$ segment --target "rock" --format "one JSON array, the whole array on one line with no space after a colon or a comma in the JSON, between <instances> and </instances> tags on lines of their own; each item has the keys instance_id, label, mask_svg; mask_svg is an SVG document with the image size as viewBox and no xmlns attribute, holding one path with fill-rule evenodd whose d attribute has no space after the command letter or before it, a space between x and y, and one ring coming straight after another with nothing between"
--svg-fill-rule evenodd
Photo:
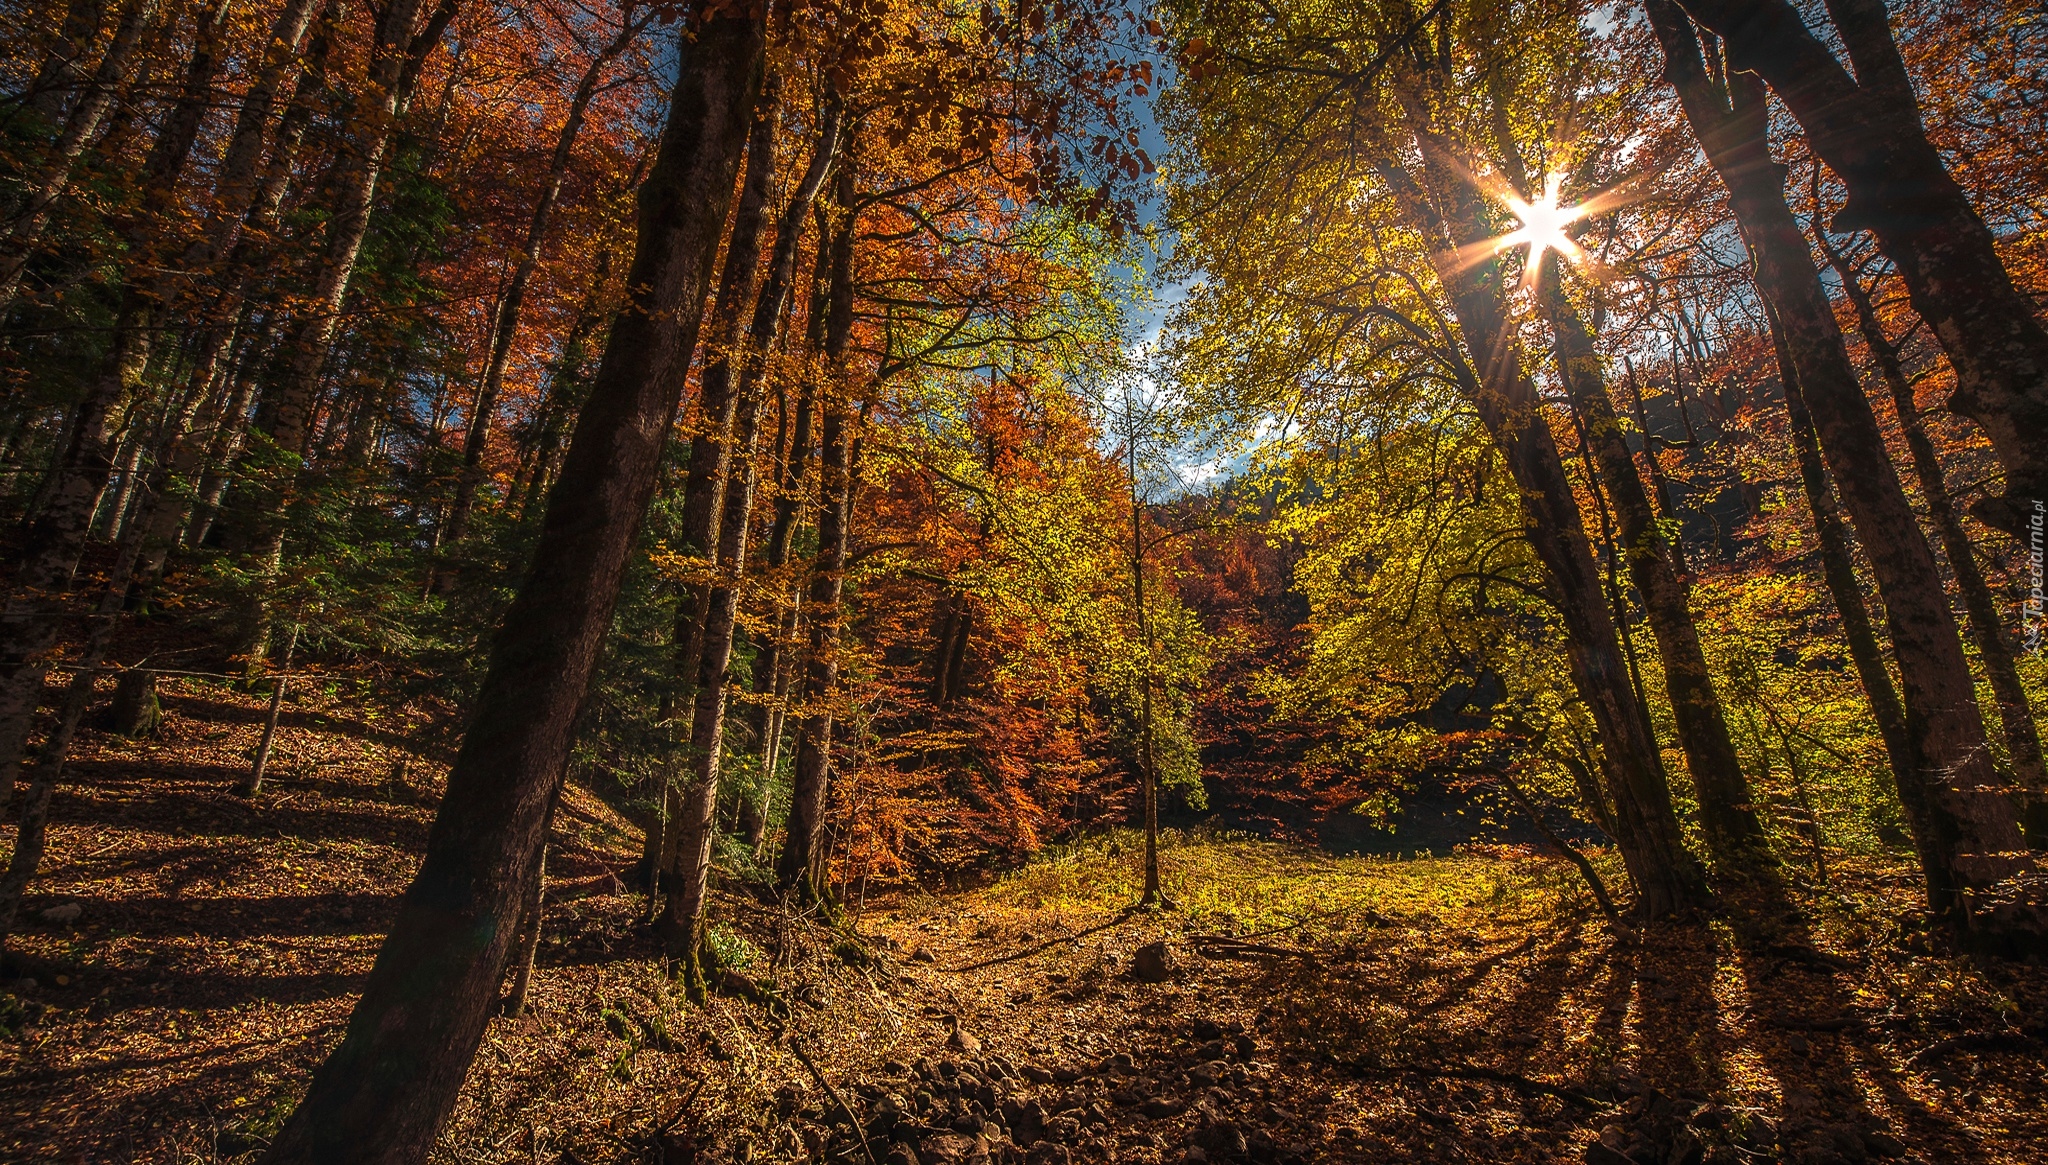
<instances>
[{"instance_id":1,"label":"rock","mask_svg":"<svg viewBox=\"0 0 2048 1165\"><path fill-rule=\"evenodd\" d=\"M1242 1034L1235 1037L1233 1044L1236 1055L1241 1059L1252 1059L1257 1049L1256 1041L1250 1036Z\"/></svg>"},{"instance_id":2,"label":"rock","mask_svg":"<svg viewBox=\"0 0 2048 1165\"><path fill-rule=\"evenodd\" d=\"M1220 1039L1224 1033L1222 1027L1212 1020L1204 1018L1195 1020L1191 1030L1192 1037L1196 1040L1205 1042Z\"/></svg>"},{"instance_id":3,"label":"rock","mask_svg":"<svg viewBox=\"0 0 2048 1165\"><path fill-rule=\"evenodd\" d=\"M1131 969L1132 976L1147 983L1164 983L1170 978L1174 968L1173 959L1165 942L1157 942L1139 948L1133 958Z\"/></svg>"},{"instance_id":4,"label":"rock","mask_svg":"<svg viewBox=\"0 0 2048 1165\"><path fill-rule=\"evenodd\" d=\"M1619 1151L1600 1143L1596 1142L1587 1147L1582 1158L1586 1165L1638 1165L1631 1158Z\"/></svg>"},{"instance_id":5,"label":"rock","mask_svg":"<svg viewBox=\"0 0 2048 1165\"><path fill-rule=\"evenodd\" d=\"M1031 1082L1038 1084L1052 1084L1055 1080L1055 1074L1039 1065L1026 1063L1018 1069L1019 1073Z\"/></svg>"},{"instance_id":6,"label":"rock","mask_svg":"<svg viewBox=\"0 0 2048 1165\"><path fill-rule=\"evenodd\" d=\"M1162 1119L1178 1115L1187 1110L1187 1103L1171 1097L1155 1097L1139 1105L1139 1111L1149 1119Z\"/></svg>"},{"instance_id":7,"label":"rock","mask_svg":"<svg viewBox=\"0 0 2048 1165\"><path fill-rule=\"evenodd\" d=\"M68 925L77 921L83 913L83 907L75 902L50 907L40 912L40 918L49 922Z\"/></svg>"},{"instance_id":8,"label":"rock","mask_svg":"<svg viewBox=\"0 0 2048 1165\"><path fill-rule=\"evenodd\" d=\"M1786 1040L1786 1047L1794 1054L1803 1056L1808 1054L1811 1049L1811 1043L1805 1035L1793 1032Z\"/></svg>"},{"instance_id":9,"label":"rock","mask_svg":"<svg viewBox=\"0 0 2048 1165\"><path fill-rule=\"evenodd\" d=\"M919 1158L930 1165L963 1165L979 1146L975 1138L956 1133L941 1133L924 1138L919 1147Z\"/></svg>"},{"instance_id":10,"label":"rock","mask_svg":"<svg viewBox=\"0 0 2048 1165\"><path fill-rule=\"evenodd\" d=\"M1198 1065L1189 1070L1190 1079L1202 1086L1209 1086L1226 1077L1229 1072L1229 1065L1218 1058Z\"/></svg>"},{"instance_id":11,"label":"rock","mask_svg":"<svg viewBox=\"0 0 2048 1165\"><path fill-rule=\"evenodd\" d=\"M1237 1157L1245 1154L1249 1148L1248 1140L1242 1131L1235 1124L1225 1123L1217 1126L1212 1134L1211 1145L1218 1155L1226 1157Z\"/></svg>"},{"instance_id":12,"label":"rock","mask_svg":"<svg viewBox=\"0 0 2048 1165\"><path fill-rule=\"evenodd\" d=\"M929 964L937 963L937 956L927 948L921 948L911 955L912 961Z\"/></svg>"},{"instance_id":13,"label":"rock","mask_svg":"<svg viewBox=\"0 0 2048 1165\"><path fill-rule=\"evenodd\" d=\"M1907 1153L1907 1146L1896 1137L1881 1129L1867 1129L1860 1134L1866 1150L1871 1156L1885 1158L1901 1157Z\"/></svg>"},{"instance_id":14,"label":"rock","mask_svg":"<svg viewBox=\"0 0 2048 1165\"><path fill-rule=\"evenodd\" d=\"M922 1165L921 1161L913 1148L906 1144L899 1144L892 1147L883 1160L884 1165Z\"/></svg>"},{"instance_id":15,"label":"rock","mask_svg":"<svg viewBox=\"0 0 2048 1165\"><path fill-rule=\"evenodd\" d=\"M1071 1161L1071 1153L1065 1146L1050 1142L1042 1142L1032 1148L1027 1158L1029 1165L1068 1165Z\"/></svg>"},{"instance_id":16,"label":"rock","mask_svg":"<svg viewBox=\"0 0 2048 1165\"><path fill-rule=\"evenodd\" d=\"M954 1028L947 1041L948 1046L968 1054L974 1054L980 1052L981 1044L978 1038L960 1028L956 1022Z\"/></svg>"}]
</instances>

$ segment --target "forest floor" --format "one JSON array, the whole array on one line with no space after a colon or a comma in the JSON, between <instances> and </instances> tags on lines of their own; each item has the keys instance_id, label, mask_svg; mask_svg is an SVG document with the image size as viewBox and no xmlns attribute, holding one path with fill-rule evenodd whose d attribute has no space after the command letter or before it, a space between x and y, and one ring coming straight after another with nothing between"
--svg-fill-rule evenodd
<instances>
[{"instance_id":1,"label":"forest floor","mask_svg":"<svg viewBox=\"0 0 2048 1165\"><path fill-rule=\"evenodd\" d=\"M434 1159L444 1162L918 1161L1583 1161L1599 1165L1774 1161L2038 1162L2048 1138L2048 973L2037 967L1974 965L1940 952L1915 922L1913 881L1901 867L1841 860L1825 885L1730 894L1717 914L1630 931L1607 924L1564 862L1508 850L1410 861L1346 858L1241 837L1175 837L1163 856L1173 911L1134 913L1138 854L1127 837L1078 844L974 890L870 893L838 928L788 914L731 879L716 901L733 986L700 1009L683 1000L638 920L646 905L615 878L638 850L630 829L594 798L572 791L556 821L548 922L528 1014L494 1021ZM443 770L410 748L416 725L329 689L289 703L269 788L252 802L232 793L262 722L261 699L188 679L166 684L164 728L144 742L85 733L76 769L54 803L52 847L16 945L38 977L0 985L0 1159L71 1162L252 1160L334 1040L422 847ZM1165 943L1165 966L1134 967L1152 943Z\"/></svg>"}]
</instances>

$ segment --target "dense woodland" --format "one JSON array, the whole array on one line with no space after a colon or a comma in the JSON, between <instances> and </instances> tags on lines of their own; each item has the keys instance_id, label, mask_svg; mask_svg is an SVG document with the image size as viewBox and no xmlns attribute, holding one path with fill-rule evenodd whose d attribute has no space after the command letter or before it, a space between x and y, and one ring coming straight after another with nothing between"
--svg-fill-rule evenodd
<instances>
[{"instance_id":1,"label":"dense woodland","mask_svg":"<svg viewBox=\"0 0 2048 1165\"><path fill-rule=\"evenodd\" d=\"M2048 1139L2048 786L2042 565L2048 500L2048 15L2018 0L1158 0L540 0L4 0L0 7L0 783L10 858L0 881L0 1152L20 1161L541 1162L1583 1161L1603 1165L2037 1160Z\"/></svg>"}]
</instances>

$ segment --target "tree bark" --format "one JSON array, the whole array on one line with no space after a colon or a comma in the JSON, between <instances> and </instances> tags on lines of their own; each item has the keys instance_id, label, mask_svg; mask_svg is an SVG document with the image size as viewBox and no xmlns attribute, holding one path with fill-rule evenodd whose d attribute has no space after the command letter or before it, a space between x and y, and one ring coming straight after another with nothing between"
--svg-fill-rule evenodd
<instances>
[{"instance_id":1,"label":"tree bark","mask_svg":"<svg viewBox=\"0 0 2048 1165\"><path fill-rule=\"evenodd\" d=\"M762 398L762 366L774 341L793 279L803 226L813 200L836 155L839 132L839 106L830 101L812 159L781 218L773 254L737 359L740 400L727 467L715 573L707 603L696 675L691 742L693 779L683 805L679 850L678 884L670 893L666 937L670 953L679 957L692 990L701 990L701 971L695 955L704 913L722 757L726 691L741 587L745 580L753 499L758 479L757 449Z\"/></svg>"},{"instance_id":2,"label":"tree bark","mask_svg":"<svg viewBox=\"0 0 2048 1165\"><path fill-rule=\"evenodd\" d=\"M1689 0L1687 12L1726 42L1730 70L1754 73L1770 84L1803 126L1813 149L1848 186L1849 204L1835 222L1837 230L1870 229L1901 274L1916 311L1929 323L1956 371L1958 384L1949 406L1981 425L2006 473L2006 494L1972 507L1979 518L2018 537L2035 504L2048 503L2048 335L2027 296L2014 286L1997 252L1994 237L1925 134L1910 79L1899 57L1882 0L1829 0L1827 7L1856 70L1853 79L1786 0Z\"/></svg>"},{"instance_id":3,"label":"tree bark","mask_svg":"<svg viewBox=\"0 0 2048 1165\"><path fill-rule=\"evenodd\" d=\"M416 86L422 65L455 14L455 0L442 0L423 24L418 18L426 0L393 0L378 11L372 54L364 85L356 98L333 189L334 212L326 227L325 245L304 313L290 332L281 381L266 399L268 444L286 459L284 467L249 476L251 526L247 559L259 576L268 577L278 568L285 532L285 509L296 465L306 457L321 373L330 352L339 316L369 225L386 156ZM260 656L269 637L268 604L259 587L250 610L245 612L244 641L252 658Z\"/></svg>"},{"instance_id":4,"label":"tree bark","mask_svg":"<svg viewBox=\"0 0 2048 1165\"><path fill-rule=\"evenodd\" d=\"M649 883L653 887L676 870L684 790L678 780L695 726L682 718L695 708L694 695L722 516L729 444L738 403L732 363L760 273L760 256L776 164L775 112L779 105L780 81L772 75L765 85L749 129L746 168L718 286L690 434L680 532L683 551L702 559L702 577L687 580L682 588L672 635L673 690L663 697L658 716L677 742L666 759L656 831L646 839L642 864L651 863Z\"/></svg>"},{"instance_id":5,"label":"tree bark","mask_svg":"<svg viewBox=\"0 0 2048 1165\"><path fill-rule=\"evenodd\" d=\"M1858 327L1887 388L1929 513L1965 605L1970 633L1993 692L2013 773L2018 785L2022 818L2032 849L2048 848L2048 777L2037 723L1994 597L1976 561L1974 548L1951 496L1937 453L1920 413L1914 388L1905 375L1897 348L1886 336L1872 301L1854 269L1828 240L1826 229L1816 222L1813 231L1826 258L1839 276L1857 317Z\"/></svg>"},{"instance_id":6,"label":"tree bark","mask_svg":"<svg viewBox=\"0 0 2048 1165\"><path fill-rule=\"evenodd\" d=\"M1896 776L1927 879L1929 907L1975 946L2012 949L2036 947L2048 929L2039 910L2027 901L1980 909L1978 897L2002 880L2031 868L2013 802L1993 766L1960 636L1929 546L1908 504L1848 354L1804 237L1783 196L1784 170L1768 154L1767 108L1760 84L1744 73L1708 75L1689 22L1671 0L1648 0L1671 80L1713 166L1721 177L1755 264L1758 286L1777 314L1822 450L1876 575L1902 680L1906 728L1914 762Z\"/></svg>"},{"instance_id":7,"label":"tree bark","mask_svg":"<svg viewBox=\"0 0 2048 1165\"><path fill-rule=\"evenodd\" d=\"M1787 343L1774 309L1768 314L1779 373L1786 400L1791 441L1814 522L1821 555L1824 581L1836 605L1850 654L1884 744L1893 780L1892 792L1897 795L1897 775L1914 765L1914 752L1906 732L1905 717L1865 603L1865 593L1855 571L1849 547L1849 537L1828 479L1813 422L1805 404Z\"/></svg>"},{"instance_id":8,"label":"tree bark","mask_svg":"<svg viewBox=\"0 0 2048 1165\"><path fill-rule=\"evenodd\" d=\"M0 788L12 788L48 668L48 657L62 635L62 591L68 589L91 530L97 505L115 468L115 428L138 384L149 352L149 251L162 237L161 223L198 131L218 64L218 31L202 26L178 101L174 102L141 171L142 194L123 231L134 253L125 269L110 349L86 383L55 465L47 506L30 526L19 555L19 567L0 618L5 646L0 648ZM129 54L154 11L154 3L131 3L91 91L83 97L74 121L114 83L104 78L110 68L125 69L115 54ZM0 280L11 277L0 262Z\"/></svg>"},{"instance_id":9,"label":"tree bark","mask_svg":"<svg viewBox=\"0 0 2048 1165\"><path fill-rule=\"evenodd\" d=\"M19 296L21 279L39 244L56 202L68 189L72 173L96 131L119 98L135 66L138 49L154 25L161 0L129 0L122 9L114 37L91 78L70 111L40 174L34 178L24 203L0 237L0 318L10 312Z\"/></svg>"},{"instance_id":10,"label":"tree bark","mask_svg":"<svg viewBox=\"0 0 2048 1165\"><path fill-rule=\"evenodd\" d=\"M832 240L824 356L828 382L821 394L822 428L817 530L820 544L809 589L810 630L798 705L802 710L785 842L777 867L778 885L784 895L803 903L830 906L820 847L831 770L832 698L837 681L841 598L852 517L851 502L854 489L853 440L856 423L847 395L845 354L850 341L853 315L854 169L850 148L836 183L835 208L841 219Z\"/></svg>"},{"instance_id":11,"label":"tree bark","mask_svg":"<svg viewBox=\"0 0 2048 1165\"><path fill-rule=\"evenodd\" d=\"M494 637L489 667L417 875L407 893L343 1038L262 1160L269 1165L308 1163L407 1165L424 1160L458 1093L484 1029L534 872L579 707L610 621L630 549L656 484L658 464L678 404L759 83L765 29L761 9L716 9L678 36L676 78L659 152L638 195L638 231L627 305L616 322L544 519L530 572Z\"/></svg>"},{"instance_id":12,"label":"tree bark","mask_svg":"<svg viewBox=\"0 0 2048 1165\"><path fill-rule=\"evenodd\" d=\"M1565 625L1567 657L1575 688L1591 713L1599 735L1600 758L1614 815L1615 839L1638 892L1638 908L1645 917L1660 917L1700 903L1707 893L1702 870L1684 845L1656 741L1650 735L1629 678L1575 495L1505 313L1505 291L1497 258L1461 265L1458 252L1493 236L1477 191L1453 169L1456 156L1430 124L1424 107L1411 98L1408 103L1409 128L1422 152L1430 192L1450 211L1440 215L1414 179L1390 160L1380 169L1411 222L1436 248L1439 279L1451 297L1466 346L1476 366L1459 366L1460 390L1471 400L1520 489L1524 520L1531 547L1548 576L1550 595Z\"/></svg>"},{"instance_id":13,"label":"tree bark","mask_svg":"<svg viewBox=\"0 0 2048 1165\"><path fill-rule=\"evenodd\" d=\"M486 364L465 435L463 463L441 541L443 549L460 543L466 534L475 493L482 480L482 464L492 418L502 387L527 288L537 268L548 227L572 159L574 147L605 67L622 52L645 25L647 17L625 20L618 34L593 57L575 89L563 128L559 131L549 170L535 199L525 241L495 312Z\"/></svg>"},{"instance_id":14,"label":"tree bark","mask_svg":"<svg viewBox=\"0 0 2048 1165\"><path fill-rule=\"evenodd\" d=\"M1776 864L1757 814L1690 611L1688 582L1674 568L1669 543L1660 529L1609 397L1594 340L1561 287L1562 271L1554 253L1544 255L1539 295L1557 347L1561 378L1584 422L1592 454L1615 514L1623 554L1657 643L1677 732L1692 777L1709 848L1724 872L1740 872Z\"/></svg>"}]
</instances>

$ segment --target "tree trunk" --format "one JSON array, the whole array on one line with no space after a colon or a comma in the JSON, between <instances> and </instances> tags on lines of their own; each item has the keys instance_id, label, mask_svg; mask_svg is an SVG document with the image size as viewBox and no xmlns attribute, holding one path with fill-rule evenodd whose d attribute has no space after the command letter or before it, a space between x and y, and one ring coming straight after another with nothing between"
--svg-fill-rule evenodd
<instances>
[{"instance_id":1,"label":"tree trunk","mask_svg":"<svg viewBox=\"0 0 2048 1165\"><path fill-rule=\"evenodd\" d=\"M683 551L702 559L702 577L688 580L682 588L671 638L674 690L663 697L658 716L678 743L694 739L694 725L680 718L695 708L694 697L722 518L729 446L738 403L732 365L744 323L743 315L754 294L759 276L762 235L766 225L776 164L775 113L779 103L780 81L771 75L754 110L748 136L747 163L717 291L692 425L680 524ZM643 860L652 860L650 886L675 872L682 831L682 804L685 794L678 779L684 761L683 748L673 744L665 761L658 835L647 838Z\"/></svg>"},{"instance_id":2,"label":"tree trunk","mask_svg":"<svg viewBox=\"0 0 2048 1165\"><path fill-rule=\"evenodd\" d=\"M2048 335L2027 296L2015 288L1996 250L1995 239L1924 133L1912 84L1899 57L1882 0L1829 0L1827 6L1856 70L1853 79L1786 0L1691 0L1686 10L1725 41L1731 69L1756 74L1771 85L1806 130L1811 147L1846 184L1850 201L1835 223L1837 230L1869 229L1899 270L1917 313L1929 323L1958 374L1950 407L1980 423L2006 473L2006 494L1972 507L1978 517L2018 537L2037 504L2048 504Z\"/></svg>"},{"instance_id":3,"label":"tree trunk","mask_svg":"<svg viewBox=\"0 0 2048 1165\"><path fill-rule=\"evenodd\" d=\"M774 251L737 359L740 398L723 493L715 576L707 602L696 676L690 755L694 765L693 779L683 804L679 846L678 885L670 892L666 939L671 954L679 957L692 991L701 991L701 972L696 957L708 879L722 757L727 678L736 627L740 589L745 579L753 500L758 478L756 451L764 394L761 387L762 366L773 343L793 279L805 217L836 155L839 130L838 104L830 102L812 159L780 220Z\"/></svg>"},{"instance_id":4,"label":"tree trunk","mask_svg":"<svg viewBox=\"0 0 2048 1165\"><path fill-rule=\"evenodd\" d=\"M2018 785L2022 817L2032 849L2048 848L2048 779L2038 727L1996 601L1976 561L1974 549L1953 502L1937 453L1920 413L1914 389L1904 373L1898 351L1886 337L1869 294L1850 265L1828 239L1826 231L1816 221L1814 235L1835 270L1855 311L1859 329L1891 397L1921 490L1965 606L1969 627L1998 709L2009 760Z\"/></svg>"},{"instance_id":5,"label":"tree trunk","mask_svg":"<svg viewBox=\"0 0 2048 1165\"><path fill-rule=\"evenodd\" d=\"M1864 589L1856 574L1849 548L1849 536L1838 509L1835 494L1827 479L1818 440L1776 312L1771 309L1768 316L1790 423L1790 438L1814 521L1822 562L1824 581L1836 605L1849 651L1883 741L1894 782L1892 792L1897 795L1897 774L1911 770L1915 756L1906 731L1905 718L1865 604Z\"/></svg>"},{"instance_id":6,"label":"tree trunk","mask_svg":"<svg viewBox=\"0 0 2048 1165\"><path fill-rule=\"evenodd\" d=\"M780 465L765 566L773 588L782 588L779 578L788 564L802 493L811 462L816 459L814 436L818 380L814 366L808 362L798 390L795 419ZM756 695L765 697L754 704L762 771L771 791L780 763L791 668L785 653L800 631L802 586L781 589L784 598L774 631L767 637L757 658L754 677ZM818 240L803 350L812 361L822 353L832 247L826 242L831 236L824 203L814 204ZM750 839L758 853L766 828L765 807L758 828L750 828Z\"/></svg>"},{"instance_id":7,"label":"tree trunk","mask_svg":"<svg viewBox=\"0 0 2048 1165\"><path fill-rule=\"evenodd\" d=\"M802 710L784 847L777 864L778 885L784 895L808 904L829 905L828 883L821 868L821 844L831 767L832 699L837 680L841 597L852 516L854 416L846 392L844 357L851 335L853 311L854 167L850 150L838 176L834 208L842 218L832 241L824 357L828 382L821 394L822 425L818 526L819 548L809 590L810 630L798 705Z\"/></svg>"},{"instance_id":8,"label":"tree trunk","mask_svg":"<svg viewBox=\"0 0 2048 1165\"><path fill-rule=\"evenodd\" d=\"M1685 909L1703 900L1707 890L1700 866L1684 846L1656 741L1650 735L1630 680L1573 489L1505 314L1505 291L1497 258L1462 266L1457 252L1493 236L1477 192L1450 167L1458 154L1441 140L1418 105L1410 103L1409 119L1433 191L1452 214L1440 216L1415 180L1389 160L1380 167L1410 221L1436 246L1439 278L1451 296L1467 351L1476 358L1477 367L1459 366L1460 390L1471 400L1520 489L1527 536L1548 578L1550 595L1566 628L1566 651L1574 686L1592 714L1599 737L1601 764L1613 805L1615 838L1639 895L1638 910L1650 919Z\"/></svg>"},{"instance_id":9,"label":"tree trunk","mask_svg":"<svg viewBox=\"0 0 2048 1165\"><path fill-rule=\"evenodd\" d=\"M12 789L31 720L47 673L47 659L62 633L62 591L68 588L114 465L113 431L147 364L150 314L146 294L148 258L140 253L126 267L113 337L107 354L87 383L56 461L47 505L32 524L19 552L20 565L0 620L6 647L0 647L0 788ZM160 238L162 220L199 128L211 79L218 67L217 38L207 34L196 45L178 101L172 107L142 169L143 194L125 232L132 247L145 252ZM115 55L133 53L133 41L156 9L152 0L129 5L93 86L74 113L73 122L114 83L105 79L109 69L125 70ZM14 279L0 262L0 300L12 291Z\"/></svg>"},{"instance_id":10,"label":"tree trunk","mask_svg":"<svg viewBox=\"0 0 2048 1165\"><path fill-rule=\"evenodd\" d=\"M0 318L10 312L19 294L22 277L39 244L54 205L68 189L73 170L100 125L119 98L135 66L139 48L154 24L161 0L128 0L122 10L114 37L89 82L73 106L40 174L33 179L24 203L0 239Z\"/></svg>"},{"instance_id":11,"label":"tree trunk","mask_svg":"<svg viewBox=\"0 0 2048 1165\"><path fill-rule=\"evenodd\" d=\"M266 399L268 443L287 460L283 467L249 477L251 526L247 560L258 576L272 576L279 564L285 532L285 508L295 464L306 456L318 387L356 262L367 234L382 168L424 62L455 13L454 0L443 0L419 29L414 29L426 0L394 0L378 11L373 51L365 84L357 98L333 190L334 214L327 224L324 249L303 316L291 331L281 381ZM252 609L245 612L244 640L252 657L259 657L268 639L268 604L259 586Z\"/></svg>"},{"instance_id":12,"label":"tree trunk","mask_svg":"<svg viewBox=\"0 0 2048 1165\"><path fill-rule=\"evenodd\" d=\"M1672 81L1713 166L1729 189L1732 206L1755 263L1758 285L1779 316L1803 397L1838 489L1874 567L1902 680L1906 729L1915 762L1896 775L1927 878L1929 908L1949 921L1964 938L1981 947L2015 949L2038 946L2046 928L2040 911L2027 901L1981 909L1978 896L1998 882L2031 867L2011 799L1993 766L1961 640L1931 550L1911 511L1847 352L1802 233L1783 197L1784 169L1768 155L1767 108L1760 84L1744 73L1709 76L1684 13L1667 0L1648 0Z\"/></svg>"},{"instance_id":13,"label":"tree trunk","mask_svg":"<svg viewBox=\"0 0 2048 1165\"><path fill-rule=\"evenodd\" d=\"M1558 350L1561 379L1583 419L1590 450L1614 511L1625 559L1657 643L1678 737L1692 775L1708 846L1724 872L1740 872L1775 865L1721 707L1690 610L1689 586L1676 569L1609 397L1594 340L1561 288L1562 269L1554 253L1545 253L1539 295Z\"/></svg>"},{"instance_id":14,"label":"tree trunk","mask_svg":"<svg viewBox=\"0 0 2048 1165\"><path fill-rule=\"evenodd\" d=\"M493 1005L519 914L525 905L579 707L611 619L628 555L656 484L658 465L678 403L759 82L764 33L761 10L719 9L679 36L670 110L656 159L638 197L638 231L627 305L616 322L542 525L531 569L493 641L489 668L414 883L408 891L339 1046L316 1073L308 1093L264 1156L267 1165L306 1162L405 1164L424 1160L461 1087Z\"/></svg>"},{"instance_id":15,"label":"tree trunk","mask_svg":"<svg viewBox=\"0 0 2048 1165\"><path fill-rule=\"evenodd\" d=\"M593 57L579 81L557 139L548 172L535 199L524 244L495 313L487 360L465 436L464 460L442 539L443 548L457 544L465 537L476 490L482 480L482 463L496 401L501 391L528 283L537 269L548 226L572 160L574 146L605 67L630 44L649 18L625 21L618 34Z\"/></svg>"},{"instance_id":16,"label":"tree trunk","mask_svg":"<svg viewBox=\"0 0 2048 1165\"><path fill-rule=\"evenodd\" d=\"M64 18L26 94L27 104L52 128L61 127L72 99L83 95L90 75L83 66L99 37L104 16L104 5L98 0L70 0Z\"/></svg>"}]
</instances>

